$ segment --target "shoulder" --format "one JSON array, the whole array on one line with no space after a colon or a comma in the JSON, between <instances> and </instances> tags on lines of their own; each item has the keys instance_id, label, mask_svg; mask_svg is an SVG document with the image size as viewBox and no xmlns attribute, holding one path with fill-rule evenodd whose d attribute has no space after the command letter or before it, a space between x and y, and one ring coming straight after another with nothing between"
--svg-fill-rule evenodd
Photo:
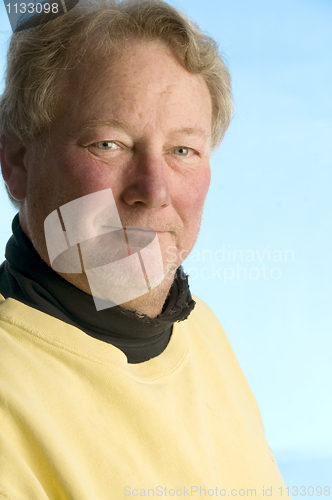
<instances>
[{"instance_id":1,"label":"shoulder","mask_svg":"<svg viewBox=\"0 0 332 500\"><path fill-rule=\"evenodd\" d=\"M201 299L197 296L193 294L192 296L196 303L195 309L193 310L193 314L198 317L203 315L205 319L208 319L215 322L215 321L219 323L219 325L220 325L219 321L216 315L212 309Z\"/></svg>"},{"instance_id":2,"label":"shoulder","mask_svg":"<svg viewBox=\"0 0 332 500\"><path fill-rule=\"evenodd\" d=\"M211 308L201 299L195 295L193 295L193 299L195 300L196 304L194 309L190 315L188 319L193 323L203 332L205 336L217 343L227 343L227 347L230 347L230 345L224 330L217 316Z\"/></svg>"},{"instance_id":3,"label":"shoulder","mask_svg":"<svg viewBox=\"0 0 332 500\"><path fill-rule=\"evenodd\" d=\"M235 378L245 394L252 408L255 412L262 426L263 424L260 412L258 405L234 352L230 342L218 318L212 309L202 300L198 297L193 295L196 305L188 319L188 327L193 333L192 338L196 335L203 337L220 361L220 366L225 370L232 374Z\"/></svg>"}]
</instances>

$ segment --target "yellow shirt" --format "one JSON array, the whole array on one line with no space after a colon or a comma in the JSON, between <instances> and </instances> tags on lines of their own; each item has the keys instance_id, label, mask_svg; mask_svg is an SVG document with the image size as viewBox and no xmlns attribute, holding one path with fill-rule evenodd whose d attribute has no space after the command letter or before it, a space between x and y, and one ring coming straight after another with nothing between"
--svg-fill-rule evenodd
<instances>
[{"instance_id":1,"label":"yellow shirt","mask_svg":"<svg viewBox=\"0 0 332 500\"><path fill-rule=\"evenodd\" d=\"M128 364L125 355L113 346L90 337L79 329L12 299L5 300L0 296L0 497L9 500L108 500L139 497L176 498L232 497L279 498L284 484L267 443L258 407L220 323L209 307L196 297L197 305L187 320L175 324L170 342L162 354L143 363Z\"/></svg>"}]
</instances>

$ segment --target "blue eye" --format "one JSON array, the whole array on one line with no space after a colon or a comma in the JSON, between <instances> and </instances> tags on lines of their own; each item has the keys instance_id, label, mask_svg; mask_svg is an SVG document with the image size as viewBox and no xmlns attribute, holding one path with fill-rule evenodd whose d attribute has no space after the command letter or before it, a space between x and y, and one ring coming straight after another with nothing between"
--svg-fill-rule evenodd
<instances>
[{"instance_id":1,"label":"blue eye","mask_svg":"<svg viewBox=\"0 0 332 500\"><path fill-rule=\"evenodd\" d=\"M114 149L117 145L112 141L106 141L108 140L104 141L97 142L97 147L100 149L108 150L110 149Z\"/></svg>"},{"instance_id":2,"label":"blue eye","mask_svg":"<svg viewBox=\"0 0 332 500\"><path fill-rule=\"evenodd\" d=\"M179 155L180 156L188 156L189 154L190 148L184 147L181 146L174 149L175 154Z\"/></svg>"}]
</instances>

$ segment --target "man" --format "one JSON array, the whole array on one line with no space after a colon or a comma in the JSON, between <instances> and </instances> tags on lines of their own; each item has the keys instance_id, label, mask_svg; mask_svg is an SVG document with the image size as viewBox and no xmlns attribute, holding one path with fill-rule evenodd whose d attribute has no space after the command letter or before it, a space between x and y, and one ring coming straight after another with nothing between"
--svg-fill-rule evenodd
<instances>
[{"instance_id":1,"label":"man","mask_svg":"<svg viewBox=\"0 0 332 500\"><path fill-rule=\"evenodd\" d=\"M222 139L231 117L230 77L213 41L177 10L158 0L138 2L116 2L80 3L68 13L42 25L14 34L9 51L6 87L0 103L1 165L6 188L20 212L13 222L13 235L8 243L0 277L0 324L2 361L0 383L0 497L8 499L116 499L131 496L281 496L283 483L266 440L258 407L222 329L212 311L197 298L192 299L181 264L196 242L210 179L209 155Z\"/></svg>"}]
</instances>

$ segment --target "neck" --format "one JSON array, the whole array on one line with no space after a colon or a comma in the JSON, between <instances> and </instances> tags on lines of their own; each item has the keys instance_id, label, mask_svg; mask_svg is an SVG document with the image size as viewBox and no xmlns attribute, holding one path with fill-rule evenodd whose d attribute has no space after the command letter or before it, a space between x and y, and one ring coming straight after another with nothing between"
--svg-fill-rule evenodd
<instances>
[{"instance_id":1,"label":"neck","mask_svg":"<svg viewBox=\"0 0 332 500\"><path fill-rule=\"evenodd\" d=\"M131 301L121 304L121 307L128 310L135 311L140 315L146 315L151 318L155 318L161 313L172 284L174 279L175 272L172 272L172 274L167 275L161 283L161 284L151 290L147 293Z\"/></svg>"}]
</instances>

